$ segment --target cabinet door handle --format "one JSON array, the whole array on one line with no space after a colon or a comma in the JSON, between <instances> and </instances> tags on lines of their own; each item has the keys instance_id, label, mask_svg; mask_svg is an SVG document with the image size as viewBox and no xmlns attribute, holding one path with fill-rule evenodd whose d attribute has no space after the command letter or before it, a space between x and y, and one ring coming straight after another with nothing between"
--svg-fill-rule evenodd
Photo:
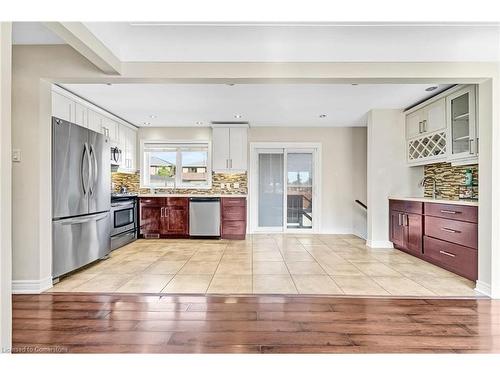
<instances>
[{"instance_id":1,"label":"cabinet door handle","mask_svg":"<svg viewBox=\"0 0 500 375\"><path fill-rule=\"evenodd\" d=\"M161 207L161 218L165 217L164 216L164 207Z\"/></svg>"},{"instance_id":2,"label":"cabinet door handle","mask_svg":"<svg viewBox=\"0 0 500 375\"><path fill-rule=\"evenodd\" d=\"M442 210L439 212L449 214L457 214L457 213L456 211L446 210Z\"/></svg>"},{"instance_id":3,"label":"cabinet door handle","mask_svg":"<svg viewBox=\"0 0 500 375\"><path fill-rule=\"evenodd\" d=\"M404 221L405 223L404 224L405 226L409 226L409 216L406 214L403 215Z\"/></svg>"},{"instance_id":4,"label":"cabinet door handle","mask_svg":"<svg viewBox=\"0 0 500 375\"><path fill-rule=\"evenodd\" d=\"M469 152L472 156L474 153L473 147L474 143L474 139L470 139L469 142Z\"/></svg>"},{"instance_id":5,"label":"cabinet door handle","mask_svg":"<svg viewBox=\"0 0 500 375\"><path fill-rule=\"evenodd\" d=\"M401 226L402 224L402 214L400 213L398 213L398 226Z\"/></svg>"},{"instance_id":6,"label":"cabinet door handle","mask_svg":"<svg viewBox=\"0 0 500 375\"><path fill-rule=\"evenodd\" d=\"M232 159L229 159L230 163L230 167L232 170L233 164L232 163Z\"/></svg>"},{"instance_id":7,"label":"cabinet door handle","mask_svg":"<svg viewBox=\"0 0 500 375\"><path fill-rule=\"evenodd\" d=\"M422 124L423 126L423 132L427 132L427 120L423 120Z\"/></svg>"},{"instance_id":8,"label":"cabinet door handle","mask_svg":"<svg viewBox=\"0 0 500 375\"><path fill-rule=\"evenodd\" d=\"M454 257L452 258L456 257L456 255L445 251L440 250L442 251L439 251L439 253L450 257Z\"/></svg>"},{"instance_id":9,"label":"cabinet door handle","mask_svg":"<svg viewBox=\"0 0 500 375\"><path fill-rule=\"evenodd\" d=\"M422 122L419 122L419 134L423 133L422 132Z\"/></svg>"},{"instance_id":10,"label":"cabinet door handle","mask_svg":"<svg viewBox=\"0 0 500 375\"><path fill-rule=\"evenodd\" d=\"M441 230L446 232L453 233L461 233L460 231L444 227L442 227Z\"/></svg>"}]
</instances>

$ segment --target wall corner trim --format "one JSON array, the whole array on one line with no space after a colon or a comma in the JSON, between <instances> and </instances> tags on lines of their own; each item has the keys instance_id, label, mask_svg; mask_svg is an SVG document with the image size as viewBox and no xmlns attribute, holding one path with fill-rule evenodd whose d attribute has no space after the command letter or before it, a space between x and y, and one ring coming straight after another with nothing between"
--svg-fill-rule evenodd
<instances>
[{"instance_id":1,"label":"wall corner trim","mask_svg":"<svg viewBox=\"0 0 500 375\"><path fill-rule=\"evenodd\" d=\"M476 282L476 286L475 291L476 291L485 295L491 297L491 285L479 280Z\"/></svg>"},{"instance_id":2,"label":"wall corner trim","mask_svg":"<svg viewBox=\"0 0 500 375\"><path fill-rule=\"evenodd\" d=\"M12 294L39 294L49 289L53 286L52 281L52 276L44 279L38 280L12 280Z\"/></svg>"},{"instance_id":3,"label":"wall corner trim","mask_svg":"<svg viewBox=\"0 0 500 375\"><path fill-rule=\"evenodd\" d=\"M367 240L366 245L367 246L371 248L385 248L390 249L394 248L393 245L393 243L389 241L383 241Z\"/></svg>"}]
</instances>

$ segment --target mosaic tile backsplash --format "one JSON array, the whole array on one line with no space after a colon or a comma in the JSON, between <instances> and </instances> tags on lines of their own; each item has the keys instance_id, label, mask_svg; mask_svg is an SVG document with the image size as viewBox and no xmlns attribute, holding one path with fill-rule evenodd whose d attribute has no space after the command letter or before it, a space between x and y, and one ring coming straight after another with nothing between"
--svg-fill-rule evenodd
<instances>
[{"instance_id":1,"label":"mosaic tile backsplash","mask_svg":"<svg viewBox=\"0 0 500 375\"><path fill-rule=\"evenodd\" d=\"M175 194L198 194L202 195L221 194L234 194L236 195L247 194L248 189L247 178L247 173L236 173L232 174L220 173L212 173L212 189L175 189ZM114 191L118 192L121 187L126 187L129 192L146 194L151 191L148 189L140 189L140 173L131 174L115 172L117 173L112 173L112 182L114 185ZM172 189L168 189L156 189L161 193L174 193ZM238 188L234 188L234 183L240 184Z\"/></svg>"},{"instance_id":2,"label":"mosaic tile backsplash","mask_svg":"<svg viewBox=\"0 0 500 375\"><path fill-rule=\"evenodd\" d=\"M460 195L465 189L465 174L467 169L471 169L473 176L472 197L478 200L478 165L451 166L451 163L435 163L437 164L427 165L424 168L424 176L433 176L436 180L436 187L443 199L459 199ZM426 181L424 193L425 197L432 197L432 181Z\"/></svg>"}]
</instances>

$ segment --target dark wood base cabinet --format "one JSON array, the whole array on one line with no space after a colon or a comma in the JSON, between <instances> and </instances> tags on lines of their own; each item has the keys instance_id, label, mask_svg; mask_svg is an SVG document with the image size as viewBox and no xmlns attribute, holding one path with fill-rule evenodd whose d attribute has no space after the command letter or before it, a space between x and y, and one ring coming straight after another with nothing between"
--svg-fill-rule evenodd
<instances>
[{"instance_id":1,"label":"dark wood base cabinet","mask_svg":"<svg viewBox=\"0 0 500 375\"><path fill-rule=\"evenodd\" d=\"M246 237L246 229L247 223L246 219L247 215L246 206L246 198L237 198L225 197L221 199L221 238L225 239L240 240L244 240Z\"/></svg>"},{"instance_id":2,"label":"dark wood base cabinet","mask_svg":"<svg viewBox=\"0 0 500 375\"><path fill-rule=\"evenodd\" d=\"M478 264L478 242L477 207L452 204L446 204L397 200L390 200L389 204L390 218L390 232L389 237L395 248L399 249L471 280L477 280Z\"/></svg>"},{"instance_id":3,"label":"dark wood base cabinet","mask_svg":"<svg viewBox=\"0 0 500 375\"><path fill-rule=\"evenodd\" d=\"M157 238L188 237L189 233L189 218L188 211L189 203L188 198L170 197L165 198L161 197L155 197L151 198L140 198L139 202L140 208L140 238Z\"/></svg>"}]
</instances>

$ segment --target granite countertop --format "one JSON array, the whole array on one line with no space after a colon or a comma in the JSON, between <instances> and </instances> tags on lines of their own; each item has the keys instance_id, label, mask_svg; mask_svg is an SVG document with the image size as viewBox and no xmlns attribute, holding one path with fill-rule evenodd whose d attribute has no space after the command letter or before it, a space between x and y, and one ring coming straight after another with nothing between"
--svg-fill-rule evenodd
<instances>
[{"instance_id":1,"label":"granite countertop","mask_svg":"<svg viewBox=\"0 0 500 375\"><path fill-rule=\"evenodd\" d=\"M394 196L389 196L389 199L395 200L399 200L414 201L431 203L450 204L469 206L478 206L479 204L478 200L465 199L457 200L444 199L423 197L414 197Z\"/></svg>"},{"instance_id":2,"label":"granite countertop","mask_svg":"<svg viewBox=\"0 0 500 375\"><path fill-rule=\"evenodd\" d=\"M154 194L148 193L144 193L146 194L138 194L139 198L144 197L144 198L159 197L189 197L187 198L196 197L205 197L209 198L212 197L221 198L225 197L234 198L245 198L248 196L245 194L188 194L184 193L184 194L162 193L152 193Z\"/></svg>"}]
</instances>

